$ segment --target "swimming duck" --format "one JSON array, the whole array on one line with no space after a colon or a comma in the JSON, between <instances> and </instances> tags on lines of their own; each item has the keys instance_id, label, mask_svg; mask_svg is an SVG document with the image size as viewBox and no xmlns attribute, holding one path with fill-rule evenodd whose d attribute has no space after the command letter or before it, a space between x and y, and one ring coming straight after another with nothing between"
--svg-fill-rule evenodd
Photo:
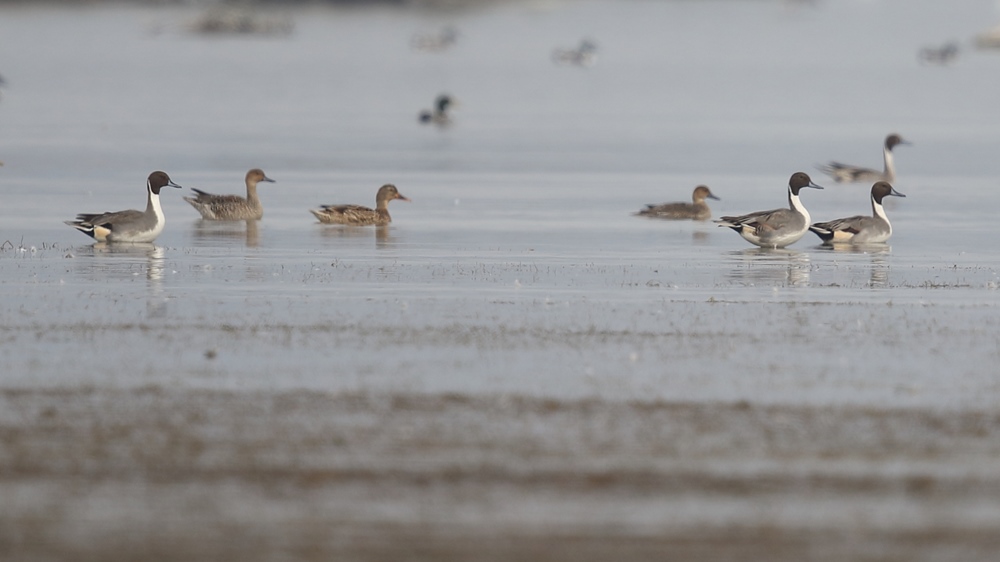
<instances>
[{"instance_id":1,"label":"swimming duck","mask_svg":"<svg viewBox=\"0 0 1000 562\"><path fill-rule=\"evenodd\" d=\"M373 209L357 205L324 205L317 209L309 211L322 223L352 225L360 226L371 225L381 226L389 224L391 220L387 206L389 201L397 199L405 201L411 200L401 195L393 184L386 184L379 189L376 196L376 208Z\"/></svg>"},{"instance_id":2,"label":"swimming duck","mask_svg":"<svg viewBox=\"0 0 1000 562\"><path fill-rule=\"evenodd\" d=\"M884 170L880 172L876 170L848 165L837 162L831 162L826 165L816 166L820 170L829 175L838 183L845 182L851 183L856 182L873 182L878 181L895 182L895 174L893 148L899 145L909 145L910 143L904 140L897 134L890 134L885 139L883 152L884 162Z\"/></svg>"},{"instance_id":3,"label":"swimming duck","mask_svg":"<svg viewBox=\"0 0 1000 562\"><path fill-rule=\"evenodd\" d=\"M262 181L267 182L274 182L274 180L267 177L261 169L254 168L248 171L245 177L247 195L246 199L236 195L214 195L192 187L197 197L184 197L184 200L191 204L206 220L256 220L261 218L263 214L263 208L257 194L257 184Z\"/></svg>"},{"instance_id":4,"label":"swimming duck","mask_svg":"<svg viewBox=\"0 0 1000 562\"><path fill-rule=\"evenodd\" d=\"M569 64L588 67L594 64L597 59L597 45L593 42L584 38L576 49L555 49L552 55L553 61L559 64Z\"/></svg>"},{"instance_id":5,"label":"swimming duck","mask_svg":"<svg viewBox=\"0 0 1000 562\"><path fill-rule=\"evenodd\" d=\"M802 188L809 187L819 189L824 189L813 182L809 176L802 172L797 172L790 177L788 189L789 208L756 212L736 217L726 216L714 221L720 225L731 228L752 244L765 248L782 248L797 241L805 234L810 224L810 215L799 199L799 192Z\"/></svg>"},{"instance_id":6,"label":"swimming duck","mask_svg":"<svg viewBox=\"0 0 1000 562\"><path fill-rule=\"evenodd\" d=\"M415 35L411 41L411 47L415 50L429 52L439 52L447 49L454 45L458 38L459 34L456 28L452 26L446 26L437 33L433 34L419 35Z\"/></svg>"},{"instance_id":7,"label":"swimming duck","mask_svg":"<svg viewBox=\"0 0 1000 562\"><path fill-rule=\"evenodd\" d=\"M897 191L888 182L880 181L872 185L871 194L872 216L855 216L816 223L808 228L815 233L827 244L841 243L860 244L872 244L886 242L892 234L892 227L888 219L882 204L883 198L887 196L905 197L905 195Z\"/></svg>"},{"instance_id":8,"label":"swimming duck","mask_svg":"<svg viewBox=\"0 0 1000 562\"><path fill-rule=\"evenodd\" d=\"M182 187L173 182L165 172L155 170L147 179L147 206L145 211L129 210L96 214L78 214L75 221L65 221L66 224L77 229L100 242L145 243L153 242L164 228L165 221L159 199L160 189L166 186L177 188Z\"/></svg>"},{"instance_id":9,"label":"swimming duck","mask_svg":"<svg viewBox=\"0 0 1000 562\"><path fill-rule=\"evenodd\" d=\"M449 96L445 94L441 94L436 98L434 110L423 110L419 115L419 122L427 124L433 124L443 126L450 124L451 120L447 109L454 104L454 100Z\"/></svg>"},{"instance_id":10,"label":"swimming duck","mask_svg":"<svg viewBox=\"0 0 1000 562\"><path fill-rule=\"evenodd\" d=\"M644 216L652 218L705 220L711 217L711 211L705 200L706 198L719 200L706 185L699 185L694 190L692 196L693 203L680 202L659 204L647 204L646 208L636 213L637 216Z\"/></svg>"},{"instance_id":11,"label":"swimming duck","mask_svg":"<svg viewBox=\"0 0 1000 562\"><path fill-rule=\"evenodd\" d=\"M950 42L940 46L931 46L922 48L918 54L918 59L921 63L940 65L948 65L959 55L960 47L958 43L954 42Z\"/></svg>"}]
</instances>

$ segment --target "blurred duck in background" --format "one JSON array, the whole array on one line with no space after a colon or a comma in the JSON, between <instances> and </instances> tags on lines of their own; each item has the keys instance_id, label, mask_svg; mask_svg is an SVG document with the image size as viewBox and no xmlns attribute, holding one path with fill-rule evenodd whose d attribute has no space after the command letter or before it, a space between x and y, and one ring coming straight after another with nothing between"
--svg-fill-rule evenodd
<instances>
[{"instance_id":1,"label":"blurred duck in background","mask_svg":"<svg viewBox=\"0 0 1000 562\"><path fill-rule=\"evenodd\" d=\"M950 42L940 46L923 47L918 54L918 60L922 63L930 65L946 66L952 62L958 57L960 50L959 44L955 42Z\"/></svg>"},{"instance_id":2,"label":"blurred duck in background","mask_svg":"<svg viewBox=\"0 0 1000 562\"><path fill-rule=\"evenodd\" d=\"M904 140L897 134L891 134L886 137L883 150L884 164L884 170L881 171L834 162L824 165L817 166L817 168L833 178L837 183L847 183L885 181L891 183L895 182L895 172L893 150L897 145L909 145L910 143Z\"/></svg>"},{"instance_id":3,"label":"blurred duck in background","mask_svg":"<svg viewBox=\"0 0 1000 562\"><path fill-rule=\"evenodd\" d=\"M430 34L418 34L413 36L410 44L412 49L418 51L435 53L444 51L450 49L457 41L459 34L457 29L452 26L446 26L436 33Z\"/></svg>"},{"instance_id":4,"label":"blurred duck in background","mask_svg":"<svg viewBox=\"0 0 1000 562\"><path fill-rule=\"evenodd\" d=\"M588 39L583 39L577 48L573 49L555 49L552 54L553 61L557 64L564 65L572 65L586 67L592 66L597 60L597 47L596 43Z\"/></svg>"},{"instance_id":5,"label":"blurred duck in background","mask_svg":"<svg viewBox=\"0 0 1000 562\"><path fill-rule=\"evenodd\" d=\"M419 122L425 124L432 124L440 126L446 126L452 123L449 113L449 109L457 104L453 98L446 94L441 94L435 99L434 109L421 111L419 115Z\"/></svg>"}]
</instances>

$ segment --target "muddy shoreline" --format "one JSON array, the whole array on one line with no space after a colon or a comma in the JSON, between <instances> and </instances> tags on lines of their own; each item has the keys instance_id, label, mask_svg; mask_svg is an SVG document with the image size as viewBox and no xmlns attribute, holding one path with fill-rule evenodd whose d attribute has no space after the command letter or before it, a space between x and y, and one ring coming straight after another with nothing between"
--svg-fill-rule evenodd
<instances>
[{"instance_id":1,"label":"muddy shoreline","mask_svg":"<svg viewBox=\"0 0 1000 562\"><path fill-rule=\"evenodd\" d=\"M650 401L564 400L501 396L296 392L272 393L147 389L7 390L0 392L0 477L3 481L0 546L9 560L145 560L280 559L558 560L665 555L683 558L801 560L833 559L934 560L947 556L987 561L1000 545L1000 411L962 411Z\"/></svg>"}]
</instances>

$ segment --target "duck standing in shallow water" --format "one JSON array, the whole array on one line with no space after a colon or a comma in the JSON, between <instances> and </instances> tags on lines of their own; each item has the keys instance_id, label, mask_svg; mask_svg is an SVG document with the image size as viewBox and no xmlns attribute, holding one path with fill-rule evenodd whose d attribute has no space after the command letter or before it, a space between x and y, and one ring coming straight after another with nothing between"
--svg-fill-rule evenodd
<instances>
[{"instance_id":1,"label":"duck standing in shallow water","mask_svg":"<svg viewBox=\"0 0 1000 562\"><path fill-rule=\"evenodd\" d=\"M71 226L100 242L117 243L152 243L162 231L165 225L165 220L159 198L160 190L166 186L181 188L181 186L174 183L165 172L157 171L149 175L147 182L147 206L145 211L129 210L96 214L78 214L75 221L64 221L67 225Z\"/></svg>"},{"instance_id":2,"label":"duck standing in shallow water","mask_svg":"<svg viewBox=\"0 0 1000 562\"><path fill-rule=\"evenodd\" d=\"M882 204L883 198L887 196L905 197L905 195L895 190L888 182L881 181L874 184L871 191L872 216L865 216L861 215L812 224L809 228L821 238L825 244L845 243L850 244L870 244L883 243L891 237L892 228Z\"/></svg>"},{"instance_id":3,"label":"duck standing in shallow water","mask_svg":"<svg viewBox=\"0 0 1000 562\"><path fill-rule=\"evenodd\" d=\"M802 188L809 187L819 189L824 189L815 184L808 175L802 172L797 172L790 177L788 189L789 208L755 212L740 216L725 216L716 221L719 225L731 228L752 244L765 248L782 248L797 241L805 234L810 224L810 215L800 201L799 192Z\"/></svg>"},{"instance_id":4,"label":"duck standing in shallow water","mask_svg":"<svg viewBox=\"0 0 1000 562\"><path fill-rule=\"evenodd\" d=\"M441 94L436 98L433 110L425 110L421 111L418 118L420 123L427 124L434 124L440 126L446 126L451 123L451 119L448 110L454 103L454 100L449 96L445 94Z\"/></svg>"},{"instance_id":5,"label":"duck standing in shallow water","mask_svg":"<svg viewBox=\"0 0 1000 562\"><path fill-rule=\"evenodd\" d=\"M376 196L376 208L373 209L358 205L324 205L317 209L309 211L322 223L362 226L372 225L381 226L388 224L392 221L387 208L389 201L397 199L405 201L411 201L399 193L396 187L391 184L386 184L379 189Z\"/></svg>"},{"instance_id":6,"label":"duck standing in shallow water","mask_svg":"<svg viewBox=\"0 0 1000 562\"><path fill-rule=\"evenodd\" d=\"M708 220L711 216L711 211L705 200L706 198L720 200L710 190L707 186L699 185L694 190L692 196L693 203L680 202L659 204L647 204L646 208L634 214L638 216L677 220L689 219L694 220Z\"/></svg>"},{"instance_id":7,"label":"duck standing in shallow water","mask_svg":"<svg viewBox=\"0 0 1000 562\"><path fill-rule=\"evenodd\" d=\"M836 162L831 162L826 165L817 166L818 169L830 176L838 183L873 182L878 181L895 182L895 174L893 150L897 145L909 145L910 143L904 140L897 134L891 134L886 137L883 148L884 166L883 171L849 165Z\"/></svg>"},{"instance_id":8,"label":"duck standing in shallow water","mask_svg":"<svg viewBox=\"0 0 1000 562\"><path fill-rule=\"evenodd\" d=\"M247 195L246 199L236 195L214 195L198 189L192 188L197 197L183 197L189 203L202 215L203 219L227 221L238 220L259 220L263 214L263 208L256 190L258 182L274 182L274 180L267 177L263 171L255 168L248 171L245 177Z\"/></svg>"}]
</instances>

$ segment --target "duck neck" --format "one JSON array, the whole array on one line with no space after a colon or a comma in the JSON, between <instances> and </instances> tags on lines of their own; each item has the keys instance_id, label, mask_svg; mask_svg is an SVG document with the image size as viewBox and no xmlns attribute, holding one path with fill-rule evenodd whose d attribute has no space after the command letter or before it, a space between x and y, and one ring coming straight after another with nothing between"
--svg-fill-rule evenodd
<instances>
[{"instance_id":1,"label":"duck neck","mask_svg":"<svg viewBox=\"0 0 1000 562\"><path fill-rule=\"evenodd\" d=\"M790 209L804 216L806 225L810 224L811 218L808 212L801 202L801 201L798 195L794 193L791 187L789 187L788 196Z\"/></svg>"},{"instance_id":2,"label":"duck neck","mask_svg":"<svg viewBox=\"0 0 1000 562\"><path fill-rule=\"evenodd\" d=\"M258 206L260 202L258 197L257 190L257 182L251 181L247 181L246 183L247 201L253 206Z\"/></svg>"},{"instance_id":3,"label":"duck neck","mask_svg":"<svg viewBox=\"0 0 1000 562\"><path fill-rule=\"evenodd\" d=\"M895 180L894 157L891 149L887 146L883 148L884 162L884 173L885 181L894 182Z\"/></svg>"},{"instance_id":4,"label":"duck neck","mask_svg":"<svg viewBox=\"0 0 1000 562\"><path fill-rule=\"evenodd\" d=\"M162 223L164 221L164 217L160 201L159 195L153 192L149 185L147 183L147 201L146 214L154 214L157 218L158 222Z\"/></svg>"},{"instance_id":5,"label":"duck neck","mask_svg":"<svg viewBox=\"0 0 1000 562\"><path fill-rule=\"evenodd\" d=\"M892 232L892 227L885 212L884 208L881 202L876 200L877 199L873 196L871 200L872 206L873 216L880 219L885 222L885 223L889 228L890 235Z\"/></svg>"}]
</instances>

